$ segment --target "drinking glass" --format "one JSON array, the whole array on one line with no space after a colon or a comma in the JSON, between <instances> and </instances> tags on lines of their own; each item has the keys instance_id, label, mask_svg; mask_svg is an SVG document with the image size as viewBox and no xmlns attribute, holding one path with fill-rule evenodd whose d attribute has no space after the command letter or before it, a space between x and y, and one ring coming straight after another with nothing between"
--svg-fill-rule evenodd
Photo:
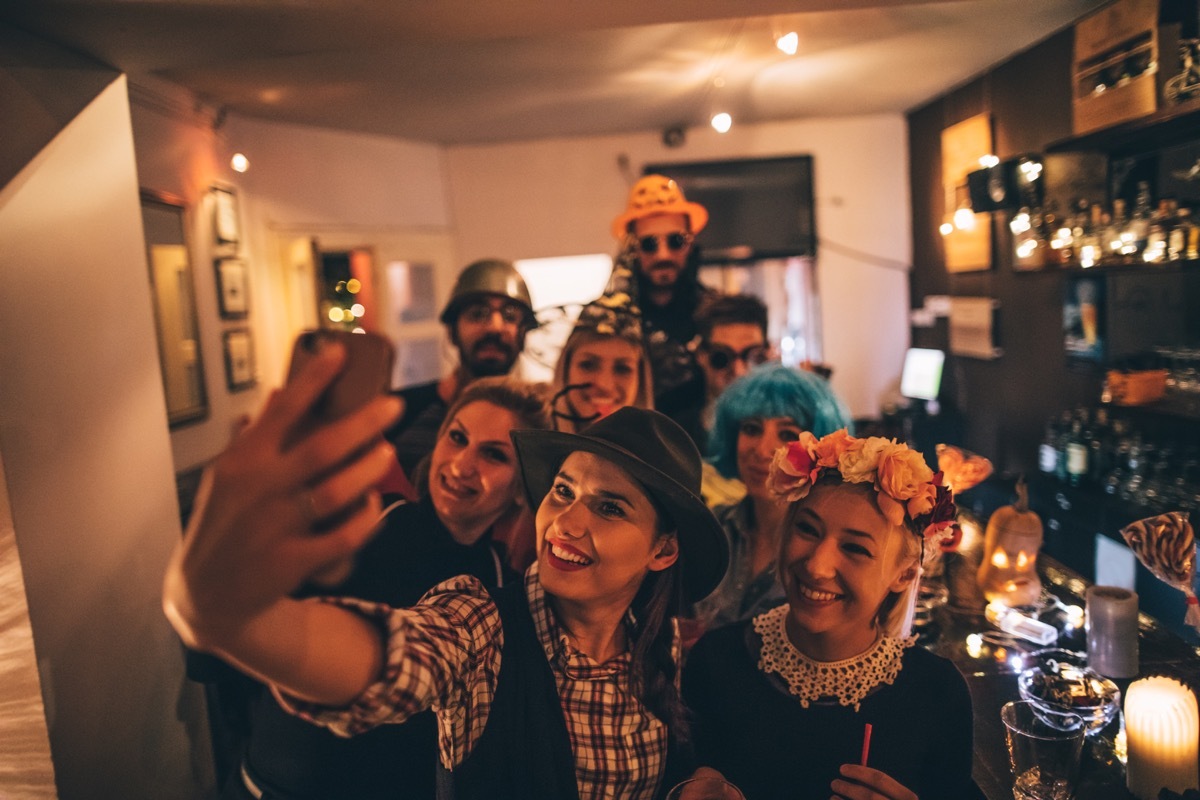
<instances>
[{"instance_id":1,"label":"drinking glass","mask_svg":"<svg viewBox=\"0 0 1200 800\"><path fill-rule=\"evenodd\" d=\"M745 800L744 796L736 786L720 778L708 777L697 777L682 782L673 787L667 796L667 800Z\"/></svg>"},{"instance_id":2,"label":"drinking glass","mask_svg":"<svg viewBox=\"0 0 1200 800\"><path fill-rule=\"evenodd\" d=\"M1069 800L1073 797L1078 778L1081 751L1086 729L1083 719L1078 714L1053 712L1038 708L1029 701L1014 701L1006 704L1001 710L1014 777L1013 795L1016 800Z\"/></svg>"}]
</instances>

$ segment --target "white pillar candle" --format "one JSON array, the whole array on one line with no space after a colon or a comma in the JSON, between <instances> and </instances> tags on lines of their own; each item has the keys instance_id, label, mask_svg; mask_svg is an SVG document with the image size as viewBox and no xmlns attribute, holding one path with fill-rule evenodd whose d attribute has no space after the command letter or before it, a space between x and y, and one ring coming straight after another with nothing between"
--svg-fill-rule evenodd
<instances>
[{"instance_id":1,"label":"white pillar candle","mask_svg":"<svg viewBox=\"0 0 1200 800\"><path fill-rule=\"evenodd\" d=\"M1177 793L1200 786L1200 717L1195 696L1191 690L1177 681L1162 676L1155 676L1132 682L1126 694L1124 713L1128 755L1127 768L1127 787L1140 800L1157 800L1160 790L1165 787Z\"/></svg>"}]
</instances>

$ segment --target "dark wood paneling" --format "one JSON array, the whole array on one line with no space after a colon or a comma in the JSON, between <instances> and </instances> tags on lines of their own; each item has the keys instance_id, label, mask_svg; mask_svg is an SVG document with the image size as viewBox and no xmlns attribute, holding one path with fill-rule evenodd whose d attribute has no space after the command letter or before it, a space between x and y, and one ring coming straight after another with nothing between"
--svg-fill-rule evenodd
<instances>
[{"instance_id":1,"label":"dark wood paneling","mask_svg":"<svg viewBox=\"0 0 1200 800\"><path fill-rule=\"evenodd\" d=\"M927 294L994 297L1001 304L996 317L996 342L1005 354L992 362L948 355L943 394L945 407L965 416L964 445L991 458L998 469L1011 472L1032 471L1046 419L1066 408L1096 401L1102 378L1098 367L1069 365L1062 344L1062 308L1064 273L1053 268L1031 274L1012 271L1011 240L1004 213L993 214L993 268L987 271L950 275L945 271L937 228L941 213L940 138L942 129L975 114L991 112L996 153L1001 159L1028 152L1041 152L1047 143L1067 137L1071 133L1070 72L1072 37L1069 31L1058 34L1018 55L969 84L908 114L913 218L914 267L911 282L913 307L921 306ZM1065 160L1054 179L1048 180L1064 207L1074 195L1101 195L1104 184L1103 161ZM943 319L934 328L913 330L914 345L948 349L948 326Z\"/></svg>"}]
</instances>

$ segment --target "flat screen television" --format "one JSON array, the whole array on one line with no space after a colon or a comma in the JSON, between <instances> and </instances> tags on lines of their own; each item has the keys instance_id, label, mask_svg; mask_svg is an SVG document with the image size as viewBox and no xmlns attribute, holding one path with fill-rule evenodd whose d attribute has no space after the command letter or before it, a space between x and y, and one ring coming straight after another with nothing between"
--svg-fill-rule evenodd
<instances>
[{"instance_id":1,"label":"flat screen television","mask_svg":"<svg viewBox=\"0 0 1200 800\"><path fill-rule=\"evenodd\" d=\"M664 174L679 184L688 200L700 203L710 212L709 223L696 239L703 263L711 263L816 255L816 243L813 192L813 160L811 156L645 165L644 174Z\"/></svg>"},{"instance_id":2,"label":"flat screen television","mask_svg":"<svg viewBox=\"0 0 1200 800\"><path fill-rule=\"evenodd\" d=\"M906 352L902 371L900 391L903 396L908 398L929 401L936 400L940 390L945 354L942 350L919 348L909 348Z\"/></svg>"}]
</instances>

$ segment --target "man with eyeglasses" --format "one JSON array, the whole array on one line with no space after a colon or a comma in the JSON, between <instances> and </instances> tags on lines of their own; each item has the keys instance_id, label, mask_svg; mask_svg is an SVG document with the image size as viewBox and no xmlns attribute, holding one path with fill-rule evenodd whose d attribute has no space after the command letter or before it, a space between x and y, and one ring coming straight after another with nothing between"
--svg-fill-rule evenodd
<instances>
[{"instance_id":1,"label":"man with eyeglasses","mask_svg":"<svg viewBox=\"0 0 1200 800\"><path fill-rule=\"evenodd\" d=\"M708 296L700 305L695 316L698 337L695 353L703 377L664 396L659 410L676 420L693 438L701 452L705 452L708 432L713 425L713 409L717 398L735 380L744 375L752 368L767 361L773 355L767 341L768 309L759 298L746 294Z\"/></svg>"},{"instance_id":2,"label":"man with eyeglasses","mask_svg":"<svg viewBox=\"0 0 1200 800\"><path fill-rule=\"evenodd\" d=\"M701 299L714 292L700 285L694 240L707 223L709 214L701 204L687 201L676 181L661 175L648 175L637 181L630 192L626 210L614 219L611 233L622 243L621 259L628 262L635 279L637 302L642 314L644 337L651 363L656 399L696 378L698 368L688 345L696 336L694 314Z\"/></svg>"},{"instance_id":3,"label":"man with eyeglasses","mask_svg":"<svg viewBox=\"0 0 1200 800\"><path fill-rule=\"evenodd\" d=\"M511 371L524 348L526 333L537 325L528 286L511 262L498 259L483 259L470 264L459 274L448 301L439 318L448 331L450 341L458 353L458 364L453 371L437 380L408 387L397 392L405 401L403 416L387 434L405 475L412 481L415 469L423 457L432 451L438 430L450 406L461 391L476 378L506 375Z\"/></svg>"}]
</instances>

